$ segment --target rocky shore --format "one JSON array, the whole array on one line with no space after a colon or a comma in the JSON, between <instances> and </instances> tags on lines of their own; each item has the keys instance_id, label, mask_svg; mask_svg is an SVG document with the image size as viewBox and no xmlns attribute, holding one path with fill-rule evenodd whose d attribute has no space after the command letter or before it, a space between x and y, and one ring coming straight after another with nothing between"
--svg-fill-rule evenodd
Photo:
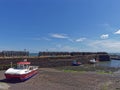
<instances>
[{"instance_id":1,"label":"rocky shore","mask_svg":"<svg viewBox=\"0 0 120 90\"><path fill-rule=\"evenodd\" d=\"M0 71L0 90L120 90L120 73L118 72L111 74L102 74L94 72L65 72L65 71L52 68L40 68L39 71L39 73L30 79L24 82L6 81L4 75L4 71Z\"/></svg>"}]
</instances>

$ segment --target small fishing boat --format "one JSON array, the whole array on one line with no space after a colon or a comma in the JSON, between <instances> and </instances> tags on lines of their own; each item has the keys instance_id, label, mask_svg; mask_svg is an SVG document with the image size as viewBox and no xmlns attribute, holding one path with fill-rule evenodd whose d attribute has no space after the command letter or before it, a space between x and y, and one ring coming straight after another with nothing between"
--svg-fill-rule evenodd
<instances>
[{"instance_id":1,"label":"small fishing boat","mask_svg":"<svg viewBox=\"0 0 120 90\"><path fill-rule=\"evenodd\" d=\"M38 73L38 66L32 66L30 65L31 63L27 61L22 61L24 62L19 62L18 61L17 66L18 67L10 68L5 72L5 75L6 79L18 79L22 81L26 80Z\"/></svg>"},{"instance_id":2,"label":"small fishing boat","mask_svg":"<svg viewBox=\"0 0 120 90\"><path fill-rule=\"evenodd\" d=\"M82 63L75 60L72 62L72 66L78 66L82 64Z\"/></svg>"},{"instance_id":3,"label":"small fishing boat","mask_svg":"<svg viewBox=\"0 0 120 90\"><path fill-rule=\"evenodd\" d=\"M94 59L92 59L88 61L92 64L94 64L98 62Z\"/></svg>"}]
</instances>

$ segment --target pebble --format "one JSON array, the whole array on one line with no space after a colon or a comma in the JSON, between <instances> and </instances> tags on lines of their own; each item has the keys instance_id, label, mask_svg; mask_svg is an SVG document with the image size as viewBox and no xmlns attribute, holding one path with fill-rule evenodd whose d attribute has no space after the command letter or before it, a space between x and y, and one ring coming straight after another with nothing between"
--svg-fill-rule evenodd
<instances>
[{"instance_id":1,"label":"pebble","mask_svg":"<svg viewBox=\"0 0 120 90\"><path fill-rule=\"evenodd\" d=\"M10 86L8 84L4 83L0 83L0 90L8 90Z\"/></svg>"}]
</instances>

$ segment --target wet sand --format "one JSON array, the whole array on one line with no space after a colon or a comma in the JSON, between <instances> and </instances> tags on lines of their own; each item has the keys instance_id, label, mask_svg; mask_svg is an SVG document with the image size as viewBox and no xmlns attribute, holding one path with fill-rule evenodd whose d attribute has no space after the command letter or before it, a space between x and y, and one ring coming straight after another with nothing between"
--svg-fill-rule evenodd
<instances>
[{"instance_id":1,"label":"wet sand","mask_svg":"<svg viewBox=\"0 0 120 90\"><path fill-rule=\"evenodd\" d=\"M39 73L28 80L24 82L7 82L5 79L4 75L4 71L0 71L0 90L120 90L120 74L118 73L113 75L109 74L98 74L94 72L82 72L84 73L78 72L65 72L61 71L51 68L40 68L39 71Z\"/></svg>"}]
</instances>

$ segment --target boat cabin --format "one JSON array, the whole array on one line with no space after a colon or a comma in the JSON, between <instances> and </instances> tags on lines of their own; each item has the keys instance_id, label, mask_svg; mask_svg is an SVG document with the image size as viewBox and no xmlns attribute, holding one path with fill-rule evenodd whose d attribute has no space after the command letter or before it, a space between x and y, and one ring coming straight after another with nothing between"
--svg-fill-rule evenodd
<instances>
[{"instance_id":1,"label":"boat cabin","mask_svg":"<svg viewBox=\"0 0 120 90\"><path fill-rule=\"evenodd\" d=\"M28 69L31 63L26 61L22 62L18 62L17 65L17 69Z\"/></svg>"}]
</instances>

